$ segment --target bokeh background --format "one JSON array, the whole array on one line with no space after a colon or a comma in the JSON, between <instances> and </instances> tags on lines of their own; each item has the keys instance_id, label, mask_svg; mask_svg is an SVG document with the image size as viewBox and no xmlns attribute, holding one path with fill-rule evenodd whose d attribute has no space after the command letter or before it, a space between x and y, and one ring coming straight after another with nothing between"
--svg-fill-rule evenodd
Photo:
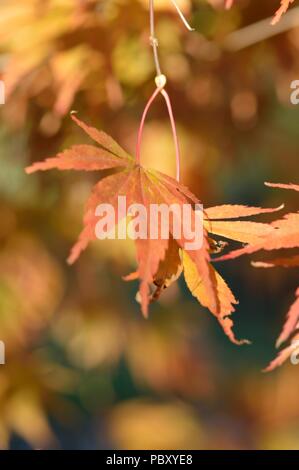
<instances>
[{"instance_id":1,"label":"bokeh background","mask_svg":"<svg viewBox=\"0 0 299 470\"><path fill-rule=\"evenodd\" d=\"M191 297L182 280L171 287L151 309L150 319L144 320L135 301L136 283L124 283L120 278L135 268L134 247L130 241L95 242L72 268L64 261L80 230L84 204L97 174L55 171L26 177L23 167L75 143L89 141L68 117L71 110L77 110L81 118L106 131L134 154L138 122L145 103L153 89L154 68L148 41L148 0L0 0L0 75L6 86L6 104L0 107L0 339L6 343L6 366L0 366L0 447L15 449L299 449L299 369L288 364L268 375L260 371L275 354L274 344L299 277L295 270L260 271L251 267L248 257L219 266L240 302L234 317L236 335L252 339L252 346L236 347L227 340L214 318ZM290 82L299 78L299 24L296 3L291 11L293 20L280 35L263 20L272 16L280 1L238 0L230 11L225 11L222 0L182 0L178 2L197 31L191 34L185 30L169 0L155 0L161 60L176 116L183 157L183 181L208 205L227 203L255 204L269 206L285 202L288 209L298 210L296 195L263 187L263 181L298 182L299 107L290 104ZM151 111L145 130L142 156L144 163L174 175L174 151L165 103L159 98ZM243 29L255 23L255 29Z\"/></svg>"}]
</instances>

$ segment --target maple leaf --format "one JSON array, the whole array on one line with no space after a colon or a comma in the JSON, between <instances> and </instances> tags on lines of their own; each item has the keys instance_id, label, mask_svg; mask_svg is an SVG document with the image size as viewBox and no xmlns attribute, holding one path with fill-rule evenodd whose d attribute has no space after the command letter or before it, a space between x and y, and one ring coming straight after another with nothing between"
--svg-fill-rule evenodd
<instances>
[{"instance_id":1,"label":"maple leaf","mask_svg":"<svg viewBox=\"0 0 299 470\"><path fill-rule=\"evenodd\" d=\"M176 181L156 171L143 168L108 135L88 126L73 115L72 119L95 141L99 144L102 148L86 145L78 145L42 162L36 163L26 169L28 174L40 170L44 171L54 168L62 170L102 170L110 168L118 169L118 172L102 179L94 187L86 205L84 220L84 227L77 242L72 249L68 261L73 264L91 240L95 240L96 208L101 203L110 204L114 207L117 218L116 224L120 223L117 205L119 196L126 196L128 206L135 204L141 204L148 209L150 204L178 204L181 208L182 204L189 204L191 196L195 199L187 189ZM136 239L136 247L138 267L138 275L140 279L140 294L143 314L147 315L149 299L149 286L154 280L154 276L158 270L160 261L164 259L168 244L168 240L159 239L153 240L149 236L145 239ZM213 306L216 302L212 279L210 279L208 241L205 233L202 249L196 250L190 250L189 254L198 269L211 300ZM183 248L188 241L183 234L176 242ZM191 216L195 217L194 209Z\"/></svg>"},{"instance_id":2,"label":"maple leaf","mask_svg":"<svg viewBox=\"0 0 299 470\"><path fill-rule=\"evenodd\" d=\"M263 240L259 242L231 252L226 255L219 257L218 260L233 259L245 254L251 254L261 250L270 251L275 250L299 248L299 212L286 214L283 219L275 221L271 224L274 230ZM280 347L282 343L287 341L299 327L299 287L296 291L296 300L291 306L287 314L285 323L281 332L276 342L276 347ZM284 268L299 267L299 255L292 255L275 258L269 261L258 261L252 262L253 267L263 268L286 267ZM283 349L264 371L271 371L287 360L294 351L294 347L291 343L291 345ZM290 184L273 183L265 182L266 186L276 188L299 191L299 185L290 183Z\"/></svg>"},{"instance_id":3,"label":"maple leaf","mask_svg":"<svg viewBox=\"0 0 299 470\"><path fill-rule=\"evenodd\" d=\"M140 279L139 297L143 314L147 316L149 302L158 299L162 291L175 281L183 270L186 282L193 295L216 316L225 333L234 343L241 344L233 335L232 329L233 323L229 317L235 310L236 299L222 277L210 264L211 254L222 250L227 242L222 240L214 240L214 236L247 244L258 244L274 230L270 224L236 220L244 217L273 212L282 208L267 209L237 205L221 205L204 210L203 225L203 242L201 248L185 250L187 240L184 234L174 239L173 224L170 224L170 231L168 239L162 239L158 229L159 239L151 239L149 232L144 239L135 239L138 271L124 278L128 280ZM72 119L100 146L86 145L76 145L53 157L29 166L25 171L29 174L39 170L43 171L55 168L62 170L82 170L91 171L112 169L116 172L101 179L93 188L90 196L87 201L83 222L84 227L68 258L70 264L74 263L92 240L96 239L95 227L97 223L96 208L101 204L110 204L115 210L115 226L128 214L120 214L117 208L119 196L125 196L128 206L141 203L148 213L151 204L163 204L169 206L176 204L181 207L186 204L192 205L191 216L193 223L195 216L194 205L200 202L183 184L158 171L144 168L109 136L103 132L87 125L72 114ZM151 285L155 285L155 291L151 294Z\"/></svg>"}]
</instances>

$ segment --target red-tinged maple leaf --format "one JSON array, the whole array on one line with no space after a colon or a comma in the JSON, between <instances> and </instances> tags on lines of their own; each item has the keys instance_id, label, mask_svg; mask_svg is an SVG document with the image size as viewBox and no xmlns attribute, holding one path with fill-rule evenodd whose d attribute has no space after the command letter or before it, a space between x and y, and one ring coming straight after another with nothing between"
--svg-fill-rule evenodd
<instances>
[{"instance_id":1,"label":"red-tinged maple leaf","mask_svg":"<svg viewBox=\"0 0 299 470\"><path fill-rule=\"evenodd\" d=\"M99 144L102 148L86 145L76 146L42 162L34 164L26 169L27 173L55 168L62 170L102 170L110 168L118 168L118 172L102 179L94 187L91 195L87 202L83 228L78 241L74 246L68 259L69 263L73 263L92 240L96 239L95 226L98 219L95 214L97 206L102 203L109 204L114 207L117 219L116 224L120 221L117 206L119 196L126 196L127 206L134 204L142 204L147 210L150 204L176 204L181 207L185 204L190 204L190 198L196 199L183 185L161 173L143 168L108 135L84 124L73 115L73 120L94 140ZM169 240L152 240L149 236L145 239L136 239L136 247L138 267L138 275L140 279L140 293L143 314L147 315L149 297L149 286L158 270L159 262L164 259ZM197 250L190 250L189 254L196 266L206 287L212 306L216 303L213 281L210 277L209 260L209 245L206 232L204 234L203 246ZM183 234L177 242L182 249L188 241ZM191 217L194 219L195 215L193 208Z\"/></svg>"},{"instance_id":2,"label":"red-tinged maple leaf","mask_svg":"<svg viewBox=\"0 0 299 470\"><path fill-rule=\"evenodd\" d=\"M179 277L183 269L187 284L195 297L214 314L230 339L239 344L232 332L233 322L228 318L235 309L236 299L223 279L210 264L210 254L221 250L226 243L212 238L213 234L225 239L248 244L258 244L273 231L272 225L248 221L241 221L236 219L275 211L281 208L267 209L237 205L224 205L205 209L204 214L203 243L201 248L186 251L185 246L188 241L184 234L174 240L173 224L170 224L170 233L168 239L152 239L149 235L143 239L135 239L138 271L128 276L126 280L140 279L139 295L143 314L147 315L149 302L158 298L161 292ZM84 218L84 226L77 242L72 249L68 261L71 264L76 261L81 253L96 236L95 228L97 223L96 208L101 204L109 204L114 208L116 217L115 226L126 217L126 213L120 214L117 208L119 196L126 196L127 206L140 203L148 212L151 204L172 206L174 203L180 207L187 204L192 206L191 217L193 223L195 218L194 205L200 201L183 185L172 178L158 171L144 168L114 141L110 136L85 124L73 115L72 119L100 146L86 145L77 145L42 162L36 163L26 169L27 173L56 168L63 170L73 169L90 171L112 169L117 172L103 178L95 185L87 202ZM150 284L157 286L155 292L150 292Z\"/></svg>"}]
</instances>

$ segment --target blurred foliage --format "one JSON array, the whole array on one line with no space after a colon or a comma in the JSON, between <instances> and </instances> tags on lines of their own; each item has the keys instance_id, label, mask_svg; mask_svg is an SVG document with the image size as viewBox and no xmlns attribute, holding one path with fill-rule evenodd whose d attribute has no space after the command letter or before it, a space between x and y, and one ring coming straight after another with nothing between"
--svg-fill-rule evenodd
<instances>
[{"instance_id":1,"label":"blurred foliage","mask_svg":"<svg viewBox=\"0 0 299 470\"><path fill-rule=\"evenodd\" d=\"M54 172L27 178L23 172L25 165L83 139L67 115L74 108L82 118L112 135L125 147L134 152L137 128L143 107L153 88L154 71L149 44L147 0L2 0L0 4L0 76L6 83L6 104L1 106L0 149L0 339L6 342L6 366L0 366L0 448L111 448L202 449L299 448L299 410L297 396L298 374L294 366L288 365L272 374L264 375L259 372L273 355L273 345L296 284L296 272L260 272L250 267L248 259L225 264L221 268L240 301L235 318L237 334L253 341L253 346L240 348L230 344L204 309L188 298L185 285L173 286L153 308L148 322L141 318L134 296L135 286L123 283L120 277L132 270L134 263L134 245L128 241L96 242L71 269L65 263L65 258L80 229L83 206L94 179L93 175ZM263 181L296 182L298 171L298 128L299 108L290 104L290 82L299 78L299 27L262 41L252 39L252 46L239 49L231 33L274 14L273 1L240 0L229 12L224 10L222 0L183 0L179 2L197 32L186 33L169 0L155 0L157 11L157 32L163 69L169 77L168 88L174 105L183 156L183 181L207 204L234 203L270 205L285 201L289 209L296 209L296 200L292 195L264 189ZM145 163L174 175L174 153L166 111L162 100L157 100L145 129L142 157Z\"/></svg>"}]
</instances>

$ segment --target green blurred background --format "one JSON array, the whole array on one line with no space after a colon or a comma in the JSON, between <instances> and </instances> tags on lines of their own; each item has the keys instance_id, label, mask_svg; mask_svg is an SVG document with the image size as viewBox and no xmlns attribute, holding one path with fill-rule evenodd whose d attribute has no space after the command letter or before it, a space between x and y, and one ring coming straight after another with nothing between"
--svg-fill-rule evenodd
<instances>
[{"instance_id":1,"label":"green blurred background","mask_svg":"<svg viewBox=\"0 0 299 470\"><path fill-rule=\"evenodd\" d=\"M0 0L0 76L6 84L6 104L0 107L0 339L6 343L6 366L0 366L0 448L133 449L299 449L298 369L288 364L268 375L260 371L275 354L274 344L299 276L294 270L264 272L252 268L248 257L219 266L240 302L235 315L236 336L252 339L252 346L236 347L227 340L214 318L193 299L182 281L173 285L151 309L150 319L144 320L135 301L136 285L122 282L121 277L134 269L134 247L130 241L95 242L72 268L64 262L81 229L83 206L97 174L54 171L26 177L23 167L75 143L89 142L68 116L71 110L78 110L80 118L108 132L134 154L138 123L145 103L153 90L154 69L149 43L147 0ZM155 0L161 61L174 107L182 151L182 179L206 205L236 203L270 206L284 202L289 210L299 208L295 195L265 188L263 181L298 182L298 132L299 107L290 104L290 82L299 78L299 22L296 6L291 11L298 24L276 36L272 27L257 22L272 16L280 1L238 0L230 11L225 11L222 0L181 0L179 4L197 31L191 34L184 29L169 0ZM145 127L142 159L146 164L174 175L174 150L164 100L157 99ZM270 37L261 42L261 31ZM256 23L255 30L242 29Z\"/></svg>"}]
</instances>

